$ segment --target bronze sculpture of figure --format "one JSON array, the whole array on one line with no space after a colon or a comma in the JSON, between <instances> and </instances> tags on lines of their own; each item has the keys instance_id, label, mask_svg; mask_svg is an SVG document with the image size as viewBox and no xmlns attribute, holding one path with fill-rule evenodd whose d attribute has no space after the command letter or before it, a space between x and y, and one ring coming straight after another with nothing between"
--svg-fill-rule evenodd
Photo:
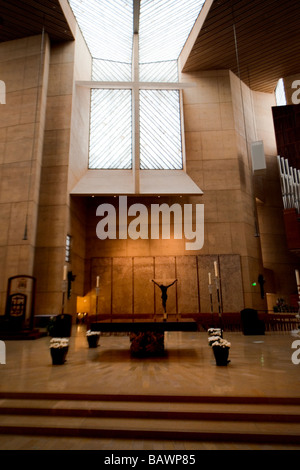
<instances>
[{"instance_id":1,"label":"bronze sculpture of figure","mask_svg":"<svg viewBox=\"0 0 300 470\"><path fill-rule=\"evenodd\" d=\"M161 296L164 313L166 313L166 309L167 295L167 291L169 287L170 287L177 282L177 279L175 279L172 283L166 286L160 283L159 285L156 281L152 280L152 282L158 286L161 290L162 296Z\"/></svg>"}]
</instances>

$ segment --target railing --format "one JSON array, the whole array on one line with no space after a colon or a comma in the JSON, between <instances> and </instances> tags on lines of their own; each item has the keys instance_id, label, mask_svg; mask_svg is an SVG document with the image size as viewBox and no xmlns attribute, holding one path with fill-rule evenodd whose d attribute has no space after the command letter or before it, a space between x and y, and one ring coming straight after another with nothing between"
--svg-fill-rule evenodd
<instances>
[{"instance_id":1,"label":"railing","mask_svg":"<svg viewBox=\"0 0 300 470\"><path fill-rule=\"evenodd\" d=\"M295 313L276 313L272 314L266 313L259 313L259 318L264 321L266 331L275 331L280 332L297 330L300 325L300 320Z\"/></svg>"}]
</instances>

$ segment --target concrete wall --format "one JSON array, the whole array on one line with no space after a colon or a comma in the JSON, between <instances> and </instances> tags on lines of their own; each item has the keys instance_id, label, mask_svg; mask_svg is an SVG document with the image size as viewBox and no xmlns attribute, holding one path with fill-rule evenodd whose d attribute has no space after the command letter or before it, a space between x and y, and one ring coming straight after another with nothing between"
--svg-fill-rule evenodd
<instances>
[{"instance_id":1,"label":"concrete wall","mask_svg":"<svg viewBox=\"0 0 300 470\"><path fill-rule=\"evenodd\" d=\"M35 275L37 279L36 313L45 314L59 313L61 308L63 271L65 260L66 234L72 235L72 257L67 269L77 276L72 288L73 294L70 300L66 302L65 311L71 313L76 312L76 294L82 294L83 290L85 239L84 229L81 231L82 221L82 212L76 203L71 203L68 193L70 179L76 172L76 162L80 161L81 151L86 142L86 138L89 119L89 103L88 98L82 109L79 107L75 83L76 79L91 79L91 58L80 32L77 27L77 36L74 42L52 45L51 50L45 133L45 142L43 152L43 164L39 212L35 269ZM83 123L82 112L86 115Z\"/></svg>"},{"instance_id":2,"label":"concrete wall","mask_svg":"<svg viewBox=\"0 0 300 470\"><path fill-rule=\"evenodd\" d=\"M272 118L272 107L275 103L273 95L253 92L230 71L212 71L182 75L182 80L195 83L195 87L185 89L183 94L185 127L186 163L188 175L200 186L204 193L202 197L143 198L142 202L150 209L152 203L166 204L203 203L205 208L205 239L203 248L198 252L188 252L185 247L185 240L176 240L171 236L171 240L99 240L96 235L96 225L99 220L96 216L96 207L105 201L118 207L115 198L86 198L87 226L86 251L86 276L85 293L92 312L95 307L95 281L98 269L104 284L101 301L105 312L119 313L140 312L158 307L160 300L153 298L153 286L149 284L151 276L156 276L154 269L157 259L161 259L161 274L181 278L176 287L177 299L169 300L171 312L210 311L208 287L208 272L213 272L213 259L223 260L222 271L222 288L224 311L238 311L244 306L262 309L267 309L267 300L261 298L259 285L252 287L252 282L257 282L259 273L267 278L266 293L274 290L273 278L289 278L291 258L287 251L281 225L279 180L275 170L276 160L276 146ZM251 156L251 142L263 139L268 166L267 171L253 178ZM137 198L128 198L128 205L142 201ZM216 291L214 287L214 310L217 311ZM285 282L285 293L291 290ZM261 194L267 190L267 199Z\"/></svg>"},{"instance_id":3,"label":"concrete wall","mask_svg":"<svg viewBox=\"0 0 300 470\"><path fill-rule=\"evenodd\" d=\"M211 311L211 306L208 287L208 272L212 273L213 280L214 261L218 262L222 281L221 286L221 297L224 312L239 312L243 307L243 291L240 259L239 255L205 255L194 256L174 256L106 257L96 257L91 260L90 273L90 289L86 296L86 305L82 304L83 311L96 312L96 277L100 275L100 289L98 307L98 315L105 314L113 315L122 314L156 314L160 319L163 313L160 289L152 283L152 279L165 279L173 280L177 278L178 282L168 289L167 312L171 315L177 315ZM213 311L218 312L217 290L213 284Z\"/></svg>"},{"instance_id":4,"label":"concrete wall","mask_svg":"<svg viewBox=\"0 0 300 470\"><path fill-rule=\"evenodd\" d=\"M251 307L264 308L265 304L260 298L259 292L251 287L253 280L257 280L262 264L259 239L255 237L256 229L256 216L251 174L251 165L247 143L255 140L255 117L252 106L250 90L239 82L237 77L229 71L209 71L182 75L183 80L196 83L196 87L184 91L184 103L187 157L187 170L190 176L197 181L204 192L203 201L205 205L205 240L204 253L230 254L239 254L241 258L245 305Z\"/></svg>"},{"instance_id":5,"label":"concrete wall","mask_svg":"<svg viewBox=\"0 0 300 470\"><path fill-rule=\"evenodd\" d=\"M8 278L17 275L33 275L40 185L46 109L46 96L47 92L50 48L48 37L44 37L43 44L41 35L20 40L16 40L0 44L0 67L1 79L6 83L6 104L0 106L0 210L1 224L0 247L0 314L4 314ZM23 240L27 216L27 240Z\"/></svg>"},{"instance_id":6,"label":"concrete wall","mask_svg":"<svg viewBox=\"0 0 300 470\"><path fill-rule=\"evenodd\" d=\"M193 74L183 74L183 80L196 83L197 87L184 91L184 102L187 156L187 171L204 191L206 239L204 249L204 253L238 253L241 258L245 306L259 308L266 308L266 302L261 300L259 286L252 288L252 282L257 281L258 274L264 274L267 282L265 286L266 292L284 293L288 297L295 290L294 266L297 261L287 250L282 215L282 202L276 157L277 153L271 106L275 106L275 95L252 91L232 73L228 71L210 71ZM263 139L267 165L267 170L253 176L250 143ZM256 232L261 237L255 237Z\"/></svg>"},{"instance_id":7,"label":"concrete wall","mask_svg":"<svg viewBox=\"0 0 300 470\"><path fill-rule=\"evenodd\" d=\"M91 75L91 57L78 29L76 40L70 43L52 44L46 39L43 55L43 78L39 98L35 155L31 160L41 36L0 44L1 80L7 81L7 105L1 105L0 128L0 208L3 224L0 240L0 255L3 268L0 275L1 312L4 312L6 284L9 276L19 274L34 274L37 280L36 313L59 313L61 308L63 267L65 263L65 242L67 233L72 237L72 256L67 268L77 276L65 311L75 314L77 296L81 297L82 309L93 312L95 308L95 275L101 275L101 307L104 311L118 313L159 311L162 302L151 281L153 277L178 277L178 283L169 294L168 307L173 313L190 313L194 311L210 311L208 272L213 272L213 261L218 259L221 275L224 311L238 311L244 306L266 309L266 301L261 299L259 288L251 285L260 273L271 272L277 283L276 292L289 293L293 261L286 249L280 212L280 195L278 175L276 171L276 149L271 108L274 103L273 95L252 92L229 71L213 71L181 75L182 81L192 82L197 86L183 90L185 128L186 167L188 175L204 190L204 195L192 197L128 198L128 204L141 202L150 208L151 204L205 204L205 236L203 249L194 252L186 251L185 238L175 239L172 232L170 240L99 240L96 235L96 207L103 202L117 203L116 198L69 197L69 191L83 175L88 165L89 115L90 95L88 88L75 87L76 80L89 80ZM250 143L260 139L264 141L268 171L252 178ZM22 240L27 204L28 176L32 164L32 173L29 203L29 236L27 241ZM214 311L217 311L216 292L213 288Z\"/></svg>"}]
</instances>

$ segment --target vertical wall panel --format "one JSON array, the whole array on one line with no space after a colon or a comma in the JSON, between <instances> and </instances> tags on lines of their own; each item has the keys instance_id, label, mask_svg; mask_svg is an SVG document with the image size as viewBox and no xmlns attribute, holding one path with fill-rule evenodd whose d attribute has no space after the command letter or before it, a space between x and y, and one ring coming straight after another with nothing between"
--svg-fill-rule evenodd
<instances>
[{"instance_id":1,"label":"vertical wall panel","mask_svg":"<svg viewBox=\"0 0 300 470\"><path fill-rule=\"evenodd\" d=\"M133 266L134 272L133 287L134 285L134 313L141 314L143 313L152 314L154 313L154 286L152 280L154 277L154 257L135 257Z\"/></svg>"},{"instance_id":2,"label":"vertical wall panel","mask_svg":"<svg viewBox=\"0 0 300 470\"><path fill-rule=\"evenodd\" d=\"M199 280L200 302L200 311L203 313L211 313L211 307L209 291L208 285L209 281L208 277L208 273L211 273L212 284L213 306L213 311L218 313L218 306L216 286L215 282L214 267L214 261L218 261L218 256L214 255L205 255L201 256L198 256L198 266Z\"/></svg>"},{"instance_id":3,"label":"vertical wall panel","mask_svg":"<svg viewBox=\"0 0 300 470\"><path fill-rule=\"evenodd\" d=\"M111 274L112 258L96 258L92 260L91 285L91 314L95 314L96 304L95 292L96 282L96 277L100 275L99 289L98 310L99 314L111 314L111 293L112 289L111 280Z\"/></svg>"},{"instance_id":4,"label":"vertical wall panel","mask_svg":"<svg viewBox=\"0 0 300 470\"><path fill-rule=\"evenodd\" d=\"M113 258L112 295L112 314L131 314L133 309L132 271L132 258L122 257L118 258Z\"/></svg>"},{"instance_id":5,"label":"vertical wall panel","mask_svg":"<svg viewBox=\"0 0 300 470\"><path fill-rule=\"evenodd\" d=\"M218 306L214 267L214 261L218 261L219 274L221 281L221 296L224 312L239 312L244 306L240 255L204 255L202 256L185 256L139 257L97 258L93 259L90 278L91 313L95 313L96 298L95 294L96 276L100 275L99 313L108 314L157 314L158 320L162 319L163 312L160 288L152 284L152 279L170 281L177 278L178 282L168 289L167 314L194 313L211 313L211 306L208 285L208 273L211 272L212 286L213 312L218 313Z\"/></svg>"},{"instance_id":6,"label":"vertical wall panel","mask_svg":"<svg viewBox=\"0 0 300 470\"><path fill-rule=\"evenodd\" d=\"M178 297L178 313L199 313L198 292L197 263L195 256L177 256L176 259L176 264L178 283L177 287Z\"/></svg>"},{"instance_id":7,"label":"vertical wall panel","mask_svg":"<svg viewBox=\"0 0 300 470\"><path fill-rule=\"evenodd\" d=\"M221 276L222 290L223 312L238 312L244 308L243 286L242 281L242 277L240 257L239 255L219 255L220 263L220 270Z\"/></svg>"}]
</instances>

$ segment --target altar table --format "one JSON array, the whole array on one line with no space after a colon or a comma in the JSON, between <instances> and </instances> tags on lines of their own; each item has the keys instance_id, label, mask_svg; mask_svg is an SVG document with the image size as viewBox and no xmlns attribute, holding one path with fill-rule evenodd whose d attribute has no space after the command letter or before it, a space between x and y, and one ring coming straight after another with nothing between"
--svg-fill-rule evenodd
<instances>
[{"instance_id":1,"label":"altar table","mask_svg":"<svg viewBox=\"0 0 300 470\"><path fill-rule=\"evenodd\" d=\"M167 331L177 331L190 332L197 331L197 324L195 321L175 322L170 322L166 321L164 322L115 322L109 323L99 322L91 323L90 329L93 331L106 332L126 332L130 333L130 350L132 355L140 356L149 355L161 355L164 351L164 333Z\"/></svg>"}]
</instances>

